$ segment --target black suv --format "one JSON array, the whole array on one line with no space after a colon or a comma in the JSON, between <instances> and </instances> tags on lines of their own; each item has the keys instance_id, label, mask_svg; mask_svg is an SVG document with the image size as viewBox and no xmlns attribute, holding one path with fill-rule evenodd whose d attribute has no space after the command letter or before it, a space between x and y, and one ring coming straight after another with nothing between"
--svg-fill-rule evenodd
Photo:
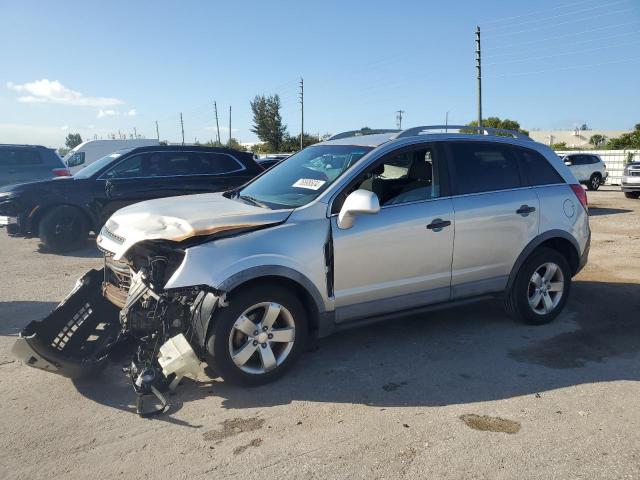
<instances>
[{"instance_id":1,"label":"black suv","mask_svg":"<svg viewBox=\"0 0 640 480\"><path fill-rule=\"evenodd\" d=\"M254 161L252 153L241 152L230 149L178 146L155 146L121 150L108 155L84 168L71 177L16 185L0 189L0 225L6 226L9 235L26 236L39 236L42 242L53 251L67 251L80 247L85 242L90 231L97 232L110 216L117 210L127 205L144 200L165 197L199 193L224 191L243 184L265 170Z\"/></svg>"},{"instance_id":2,"label":"black suv","mask_svg":"<svg viewBox=\"0 0 640 480\"><path fill-rule=\"evenodd\" d=\"M42 146L34 145L22 145L0 144L0 186L15 184L44 179L49 179L58 176L69 176L70 174L62 160L54 150Z\"/></svg>"}]
</instances>

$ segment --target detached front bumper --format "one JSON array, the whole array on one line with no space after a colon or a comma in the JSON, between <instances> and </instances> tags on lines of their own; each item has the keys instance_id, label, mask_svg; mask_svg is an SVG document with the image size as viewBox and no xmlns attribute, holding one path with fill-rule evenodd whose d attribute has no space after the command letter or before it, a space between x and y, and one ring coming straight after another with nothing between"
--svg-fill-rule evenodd
<instances>
[{"instance_id":1,"label":"detached front bumper","mask_svg":"<svg viewBox=\"0 0 640 480\"><path fill-rule=\"evenodd\" d=\"M20 334L11 352L27 365L72 378L82 377L94 373L102 367L106 360L110 350L119 338L120 326L117 308L102 296L101 284L104 274L102 270L92 270L79 280L75 288L61 304L42 320L29 323Z\"/></svg>"}]
</instances>

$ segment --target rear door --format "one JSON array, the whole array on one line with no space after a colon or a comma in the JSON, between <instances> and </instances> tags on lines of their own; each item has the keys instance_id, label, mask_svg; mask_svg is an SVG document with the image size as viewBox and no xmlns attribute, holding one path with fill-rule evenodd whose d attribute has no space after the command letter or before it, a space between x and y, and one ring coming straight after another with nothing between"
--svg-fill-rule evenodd
<instances>
[{"instance_id":1,"label":"rear door","mask_svg":"<svg viewBox=\"0 0 640 480\"><path fill-rule=\"evenodd\" d=\"M508 277L517 257L528 243L538 234L539 222L539 202L535 191L528 185L520 171L518 159L513 147L499 143L472 141L462 141L449 143L449 155L453 192L453 205L455 212L455 235L452 268L452 298L461 298L504 290Z\"/></svg>"},{"instance_id":2,"label":"rear door","mask_svg":"<svg viewBox=\"0 0 640 480\"><path fill-rule=\"evenodd\" d=\"M17 157L15 149L8 147L0 147L0 186L10 185L16 183L15 178L16 165Z\"/></svg>"}]
</instances>

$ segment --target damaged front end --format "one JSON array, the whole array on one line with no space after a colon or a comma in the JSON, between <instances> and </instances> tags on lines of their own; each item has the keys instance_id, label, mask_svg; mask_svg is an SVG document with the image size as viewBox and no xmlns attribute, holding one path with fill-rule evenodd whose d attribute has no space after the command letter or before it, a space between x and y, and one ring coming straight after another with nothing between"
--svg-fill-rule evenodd
<instances>
[{"instance_id":1,"label":"damaged front end","mask_svg":"<svg viewBox=\"0 0 640 480\"><path fill-rule=\"evenodd\" d=\"M197 378L201 370L201 363L205 358L205 342L209 319L214 310L223 298L207 287L192 287L165 291L164 285L183 260L184 252L170 242L155 241L141 243L132 247L122 260L117 261L107 251L103 270L92 270L82 277L67 298L45 319L29 323L21 333L12 352L27 365L74 378L86 376L97 372L105 363L114 346L125 340L134 340L135 350L130 365L124 370L129 376L137 396L138 413L145 415L164 411L167 404L163 391L175 388L184 375Z\"/></svg>"}]
</instances>

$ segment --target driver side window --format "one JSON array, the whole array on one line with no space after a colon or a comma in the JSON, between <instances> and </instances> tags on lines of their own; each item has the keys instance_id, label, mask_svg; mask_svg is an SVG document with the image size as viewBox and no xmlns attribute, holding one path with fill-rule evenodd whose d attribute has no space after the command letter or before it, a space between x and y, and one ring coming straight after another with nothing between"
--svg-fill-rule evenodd
<instances>
[{"instance_id":1,"label":"driver side window","mask_svg":"<svg viewBox=\"0 0 640 480\"><path fill-rule=\"evenodd\" d=\"M434 152L432 148L423 148L421 149L404 152L388 157L380 163L367 170L363 175L361 182L357 182L353 190L360 189L371 191L377 195L381 206L385 206L429 200L440 197L440 184L437 166L434 160Z\"/></svg>"},{"instance_id":2,"label":"driver side window","mask_svg":"<svg viewBox=\"0 0 640 480\"><path fill-rule=\"evenodd\" d=\"M142 175L142 155L136 155L126 159L115 166L105 173L103 177L107 179L121 179L141 177Z\"/></svg>"}]
</instances>

